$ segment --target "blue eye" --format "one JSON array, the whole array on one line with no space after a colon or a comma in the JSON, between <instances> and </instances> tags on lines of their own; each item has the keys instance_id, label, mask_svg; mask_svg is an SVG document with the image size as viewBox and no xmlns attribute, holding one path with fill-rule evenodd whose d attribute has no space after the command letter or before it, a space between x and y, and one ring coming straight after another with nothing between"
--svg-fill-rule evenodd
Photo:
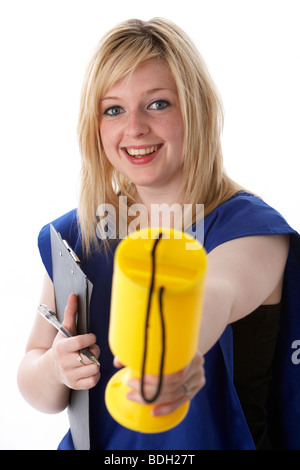
<instances>
[{"instance_id":1,"label":"blue eye","mask_svg":"<svg viewBox=\"0 0 300 470\"><path fill-rule=\"evenodd\" d=\"M109 108L105 110L104 114L111 116L119 116L117 115L121 114L122 108L119 106L113 106L109 107Z\"/></svg>"},{"instance_id":2,"label":"blue eye","mask_svg":"<svg viewBox=\"0 0 300 470\"><path fill-rule=\"evenodd\" d=\"M157 100L155 101L149 105L149 109L162 110L168 107L171 104L166 100Z\"/></svg>"}]
</instances>

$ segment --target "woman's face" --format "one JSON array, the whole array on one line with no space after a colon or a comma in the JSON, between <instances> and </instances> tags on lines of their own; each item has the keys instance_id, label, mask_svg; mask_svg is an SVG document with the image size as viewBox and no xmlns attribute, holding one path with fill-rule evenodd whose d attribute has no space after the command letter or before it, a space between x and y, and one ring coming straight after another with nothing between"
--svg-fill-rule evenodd
<instances>
[{"instance_id":1,"label":"woman's face","mask_svg":"<svg viewBox=\"0 0 300 470\"><path fill-rule=\"evenodd\" d=\"M159 190L175 200L181 183L182 173L183 125L177 90L173 77L167 64L159 59L153 59L145 62L138 66L130 77L126 76L114 84L107 92L100 103L100 114L99 129L106 156L114 167L136 185L138 191L141 197L147 191Z\"/></svg>"}]
</instances>

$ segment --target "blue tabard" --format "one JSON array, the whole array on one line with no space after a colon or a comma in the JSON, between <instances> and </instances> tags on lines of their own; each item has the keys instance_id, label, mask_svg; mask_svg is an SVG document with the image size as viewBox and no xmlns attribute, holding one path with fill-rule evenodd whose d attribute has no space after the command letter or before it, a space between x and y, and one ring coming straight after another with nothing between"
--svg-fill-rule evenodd
<instances>
[{"instance_id":1,"label":"blue tabard","mask_svg":"<svg viewBox=\"0 0 300 470\"><path fill-rule=\"evenodd\" d=\"M96 252L87 260L83 258L80 233L77 222L77 211L75 209L52 222L54 227L69 244L82 261L81 267L94 286L90 306L90 331L96 335L101 352L101 378L97 385L90 391L90 413L91 449L122 450L150 450L255 449L233 382L233 364L232 331L229 324L219 340L205 356L206 386L193 398L187 417L177 426L171 430L156 434L145 434L128 430L117 423L109 414L104 403L104 395L107 382L116 371L113 365L113 358L108 343L108 335L114 248L107 256L102 252ZM300 449L300 264L300 236L291 228L280 214L254 195L241 191L207 215L204 220L204 247L208 253L222 243L245 236L280 234L290 234L290 249L285 272L283 292L283 307L275 361L276 371L273 386L273 395L275 399L270 410L270 425L273 443L276 448L289 449ZM38 243L41 256L47 271L52 279L52 267L49 225L45 225L39 234ZM69 430L59 445L59 449L74 449L71 434ZM299 355L295 349L299 343Z\"/></svg>"}]
</instances>

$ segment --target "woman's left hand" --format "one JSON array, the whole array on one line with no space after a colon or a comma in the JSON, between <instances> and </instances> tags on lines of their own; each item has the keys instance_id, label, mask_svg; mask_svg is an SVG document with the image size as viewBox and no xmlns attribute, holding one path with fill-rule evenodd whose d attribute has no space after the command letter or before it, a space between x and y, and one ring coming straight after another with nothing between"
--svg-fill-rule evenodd
<instances>
[{"instance_id":1,"label":"woman's left hand","mask_svg":"<svg viewBox=\"0 0 300 470\"><path fill-rule=\"evenodd\" d=\"M184 369L172 374L164 374L163 379L162 387L158 397L153 404L155 405L152 411L152 416L162 416L173 412L186 402L191 400L205 384L204 359L198 351L192 361ZM131 378L127 384L133 389L127 393L127 398L133 401L143 404L145 403L141 395L141 378ZM146 397L153 397L157 389L158 380L158 376L150 375L144 375L144 393ZM121 365L115 357L115 366Z\"/></svg>"}]
</instances>

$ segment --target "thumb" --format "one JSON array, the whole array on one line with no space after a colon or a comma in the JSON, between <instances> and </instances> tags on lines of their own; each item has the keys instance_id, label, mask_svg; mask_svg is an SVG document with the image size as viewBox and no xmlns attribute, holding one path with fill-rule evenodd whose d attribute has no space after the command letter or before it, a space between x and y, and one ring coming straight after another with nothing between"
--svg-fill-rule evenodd
<instances>
[{"instance_id":1,"label":"thumb","mask_svg":"<svg viewBox=\"0 0 300 470\"><path fill-rule=\"evenodd\" d=\"M113 360L113 363L114 367L119 368L123 367L123 365L118 358L118 357L115 356Z\"/></svg>"},{"instance_id":2,"label":"thumb","mask_svg":"<svg viewBox=\"0 0 300 470\"><path fill-rule=\"evenodd\" d=\"M73 335L76 335L76 318L78 306L77 299L77 295L75 294L70 294L64 314L63 327L67 330Z\"/></svg>"}]
</instances>

